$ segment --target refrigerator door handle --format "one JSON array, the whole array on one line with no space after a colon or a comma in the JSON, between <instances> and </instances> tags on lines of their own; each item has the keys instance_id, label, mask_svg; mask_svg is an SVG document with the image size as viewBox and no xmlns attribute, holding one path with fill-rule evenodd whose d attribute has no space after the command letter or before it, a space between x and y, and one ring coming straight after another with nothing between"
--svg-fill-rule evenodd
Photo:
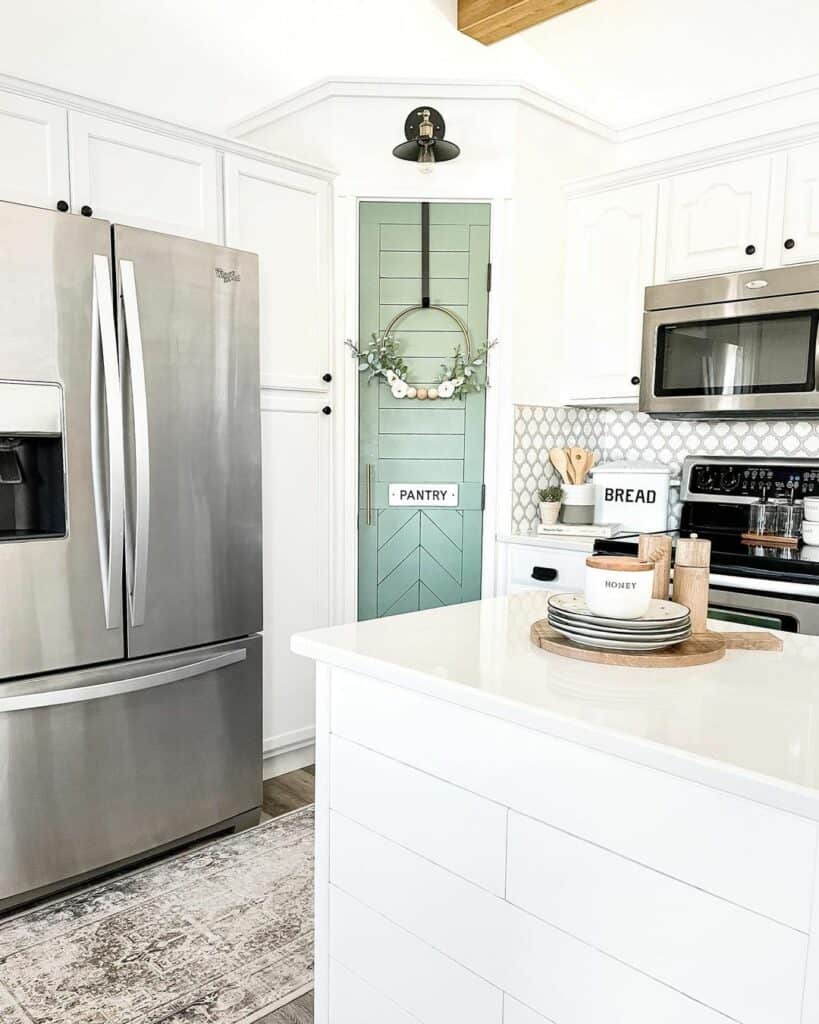
<instances>
[{"instance_id":1,"label":"refrigerator door handle","mask_svg":"<svg viewBox=\"0 0 819 1024\"><path fill-rule=\"evenodd\" d=\"M133 421L135 454L134 464L135 480L133 523L129 509L126 505L125 524L126 548L126 577L131 624L136 627L144 624L146 595L150 505L150 459L147 396L139 310L133 261L120 259L119 264L124 330L124 342L127 352Z\"/></svg>"},{"instance_id":2,"label":"refrigerator door handle","mask_svg":"<svg viewBox=\"0 0 819 1024\"><path fill-rule=\"evenodd\" d=\"M76 703L82 703L103 698L133 693L166 685L195 677L246 660L247 650L243 648L229 651L201 660L145 675L105 683L5 697L0 697L0 713L51 707Z\"/></svg>"},{"instance_id":3,"label":"refrigerator door handle","mask_svg":"<svg viewBox=\"0 0 819 1024\"><path fill-rule=\"evenodd\" d=\"M113 309L113 301L109 260L107 256L95 254L93 258L93 275L90 422L93 493L96 521L99 559L106 629L121 628L121 576L124 521L124 468L122 400Z\"/></svg>"}]
</instances>

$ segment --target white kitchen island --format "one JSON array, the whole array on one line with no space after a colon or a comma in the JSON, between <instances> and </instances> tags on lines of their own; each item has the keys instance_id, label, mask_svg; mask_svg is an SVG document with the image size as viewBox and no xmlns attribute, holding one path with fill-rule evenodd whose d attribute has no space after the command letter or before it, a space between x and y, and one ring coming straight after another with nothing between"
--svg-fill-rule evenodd
<instances>
[{"instance_id":1,"label":"white kitchen island","mask_svg":"<svg viewBox=\"0 0 819 1024\"><path fill-rule=\"evenodd\" d=\"M570 661L537 650L529 640L530 623L546 614L544 593L534 592L297 635L292 649L317 661L316 1023L329 1024L819 1024L819 638L786 636L783 653L728 652L723 662L694 669L622 669Z\"/></svg>"}]
</instances>

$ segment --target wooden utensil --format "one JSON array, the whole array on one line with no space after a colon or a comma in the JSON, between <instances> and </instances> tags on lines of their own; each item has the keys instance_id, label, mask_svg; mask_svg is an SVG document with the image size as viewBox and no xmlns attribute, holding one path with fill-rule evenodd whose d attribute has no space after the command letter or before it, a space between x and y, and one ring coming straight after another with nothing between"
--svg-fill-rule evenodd
<instances>
[{"instance_id":1,"label":"wooden utensil","mask_svg":"<svg viewBox=\"0 0 819 1024\"><path fill-rule=\"evenodd\" d=\"M574 446L567 449L567 453L571 470L574 481L577 485L583 484L585 477L586 451L582 448Z\"/></svg>"},{"instance_id":2,"label":"wooden utensil","mask_svg":"<svg viewBox=\"0 0 819 1024\"><path fill-rule=\"evenodd\" d=\"M550 449L549 454L552 464L559 474L566 485L573 483L568 474L568 458L565 451L561 448L554 447Z\"/></svg>"}]
</instances>

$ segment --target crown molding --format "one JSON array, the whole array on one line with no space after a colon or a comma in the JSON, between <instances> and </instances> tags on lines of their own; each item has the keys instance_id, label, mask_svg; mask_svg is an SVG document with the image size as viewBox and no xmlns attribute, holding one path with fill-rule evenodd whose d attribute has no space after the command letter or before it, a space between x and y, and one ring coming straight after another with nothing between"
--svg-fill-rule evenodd
<instances>
[{"instance_id":1,"label":"crown molding","mask_svg":"<svg viewBox=\"0 0 819 1024\"><path fill-rule=\"evenodd\" d=\"M819 141L819 121L794 128L767 133L747 139L687 152L680 156L639 164L584 178L575 179L566 183L563 190L568 197L572 198L667 178L671 175L699 169L731 160L772 154L798 146Z\"/></svg>"},{"instance_id":2,"label":"crown molding","mask_svg":"<svg viewBox=\"0 0 819 1024\"><path fill-rule=\"evenodd\" d=\"M585 112L573 108L524 83L486 80L427 80L393 79L389 80L358 77L339 77L324 79L228 126L227 131L238 138L329 100L339 98L407 99L417 103L425 96L440 99L515 101L573 125L609 141L617 141L617 134L612 128Z\"/></svg>"},{"instance_id":3,"label":"crown molding","mask_svg":"<svg viewBox=\"0 0 819 1024\"><path fill-rule=\"evenodd\" d=\"M415 102L425 95L443 99L499 100L517 101L541 112L572 124L610 142L625 143L783 100L819 91L819 75L811 75L747 92L639 122L615 124L606 122L587 111L573 108L531 85L522 82L487 80L440 80L378 79L362 77L332 77L321 80L228 126L230 134L239 137L334 98L405 98Z\"/></svg>"},{"instance_id":4,"label":"crown molding","mask_svg":"<svg viewBox=\"0 0 819 1024\"><path fill-rule=\"evenodd\" d=\"M329 181L334 180L337 172L331 169L269 151L261 147L247 144L231 137L222 136L170 122L51 87L0 74L0 91L18 95L64 107L76 111L108 119L170 137L209 147L219 151L245 157Z\"/></svg>"}]
</instances>

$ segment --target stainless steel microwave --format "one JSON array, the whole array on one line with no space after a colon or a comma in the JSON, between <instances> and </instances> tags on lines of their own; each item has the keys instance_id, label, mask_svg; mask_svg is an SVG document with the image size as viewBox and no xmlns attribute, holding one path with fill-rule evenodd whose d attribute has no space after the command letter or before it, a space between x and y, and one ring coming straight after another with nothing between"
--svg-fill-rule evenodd
<instances>
[{"instance_id":1,"label":"stainless steel microwave","mask_svg":"<svg viewBox=\"0 0 819 1024\"><path fill-rule=\"evenodd\" d=\"M819 325L819 262L791 267L697 279L646 288L639 409L656 417L727 418L819 416L817 329Z\"/></svg>"}]
</instances>

